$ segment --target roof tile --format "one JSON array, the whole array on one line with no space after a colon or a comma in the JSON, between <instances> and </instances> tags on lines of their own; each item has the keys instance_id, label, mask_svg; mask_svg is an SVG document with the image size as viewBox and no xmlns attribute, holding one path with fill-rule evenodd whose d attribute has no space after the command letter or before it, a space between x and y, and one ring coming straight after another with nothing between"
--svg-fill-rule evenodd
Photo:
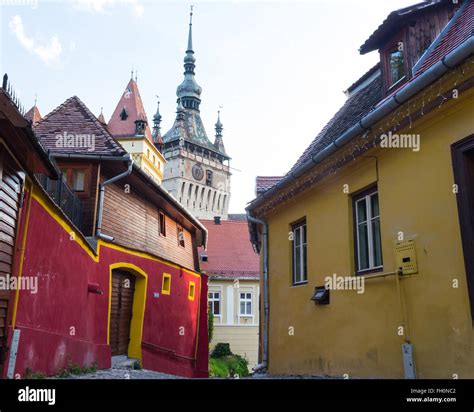
<instances>
[{"instance_id":1,"label":"roof tile","mask_svg":"<svg viewBox=\"0 0 474 412\"><path fill-rule=\"evenodd\" d=\"M122 147L110 134L97 118L77 96L73 96L67 100L43 118L36 126L34 130L38 138L46 149L52 153L60 154L80 154L114 156L122 156L127 153ZM86 140L80 141L79 135L88 135L93 136L93 147ZM64 143L58 138L58 135L65 136ZM61 145L57 143L61 141Z\"/></svg>"},{"instance_id":2,"label":"roof tile","mask_svg":"<svg viewBox=\"0 0 474 412\"><path fill-rule=\"evenodd\" d=\"M201 220L201 223L205 226L208 231L208 241L207 250L200 248L199 255L207 255L209 262L201 262L201 269L211 276L219 276L233 278L238 278L242 277L259 279L259 257L254 251L249 239L248 228L248 224L246 220L222 220L220 224L216 224L213 220Z\"/></svg>"}]
</instances>

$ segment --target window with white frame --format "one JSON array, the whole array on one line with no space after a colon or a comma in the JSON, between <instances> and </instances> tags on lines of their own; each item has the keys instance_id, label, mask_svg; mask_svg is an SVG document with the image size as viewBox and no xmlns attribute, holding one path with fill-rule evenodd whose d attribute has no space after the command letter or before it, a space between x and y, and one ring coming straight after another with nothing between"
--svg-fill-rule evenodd
<instances>
[{"instance_id":1,"label":"window with white frame","mask_svg":"<svg viewBox=\"0 0 474 412\"><path fill-rule=\"evenodd\" d=\"M252 293L250 292L240 292L240 315L243 316L251 316L253 315L252 310Z\"/></svg>"},{"instance_id":2,"label":"window with white frame","mask_svg":"<svg viewBox=\"0 0 474 412\"><path fill-rule=\"evenodd\" d=\"M382 259L381 237L380 228L380 214L377 188L373 188L354 197L355 233L355 251L357 271L359 272L371 270L377 270L381 269L383 264Z\"/></svg>"},{"instance_id":3,"label":"window with white frame","mask_svg":"<svg viewBox=\"0 0 474 412\"><path fill-rule=\"evenodd\" d=\"M304 220L292 225L293 242L292 247L293 251L292 252L293 282L293 285L302 284L307 282L307 231L306 220Z\"/></svg>"},{"instance_id":4,"label":"window with white frame","mask_svg":"<svg viewBox=\"0 0 474 412\"><path fill-rule=\"evenodd\" d=\"M220 316L221 314L221 303L220 292L209 292L208 295L208 299L209 305L211 309L211 313L215 316Z\"/></svg>"}]
</instances>

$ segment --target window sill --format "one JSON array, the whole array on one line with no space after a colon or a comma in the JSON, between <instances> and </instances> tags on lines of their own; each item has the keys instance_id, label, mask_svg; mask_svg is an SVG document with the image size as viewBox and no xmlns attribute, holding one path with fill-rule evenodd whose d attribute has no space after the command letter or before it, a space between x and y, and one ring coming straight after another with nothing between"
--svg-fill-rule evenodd
<instances>
[{"instance_id":1,"label":"window sill","mask_svg":"<svg viewBox=\"0 0 474 412\"><path fill-rule=\"evenodd\" d=\"M304 282L293 283L291 287L295 287L304 286L308 284L308 281L304 281Z\"/></svg>"},{"instance_id":2,"label":"window sill","mask_svg":"<svg viewBox=\"0 0 474 412\"><path fill-rule=\"evenodd\" d=\"M383 266L378 266L380 267L371 268L363 270L358 271L356 272L356 276L363 276L367 274L369 274L381 272L383 271Z\"/></svg>"}]
</instances>

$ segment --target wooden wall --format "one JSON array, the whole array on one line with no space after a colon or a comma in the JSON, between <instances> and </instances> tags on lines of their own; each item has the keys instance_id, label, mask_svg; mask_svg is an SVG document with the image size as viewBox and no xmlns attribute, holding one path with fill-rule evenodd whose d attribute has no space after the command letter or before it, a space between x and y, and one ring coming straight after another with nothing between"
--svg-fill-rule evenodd
<instances>
[{"instance_id":1,"label":"wooden wall","mask_svg":"<svg viewBox=\"0 0 474 412\"><path fill-rule=\"evenodd\" d=\"M115 238L114 242L123 246L145 251L190 269L194 269L193 240L190 232L184 229L185 247L179 246L178 241L177 223L166 214L166 236L161 236L159 232L159 208L136 194L132 189L130 193L125 192L123 186L114 184L106 186L104 200L104 206L102 228L102 232Z\"/></svg>"},{"instance_id":2,"label":"wooden wall","mask_svg":"<svg viewBox=\"0 0 474 412\"><path fill-rule=\"evenodd\" d=\"M452 17L455 11L454 7L451 6L434 10L417 19L415 25L407 27L407 35L406 39L407 45L407 54L408 64L410 68L414 66L424 52L436 38L447 24Z\"/></svg>"}]
</instances>

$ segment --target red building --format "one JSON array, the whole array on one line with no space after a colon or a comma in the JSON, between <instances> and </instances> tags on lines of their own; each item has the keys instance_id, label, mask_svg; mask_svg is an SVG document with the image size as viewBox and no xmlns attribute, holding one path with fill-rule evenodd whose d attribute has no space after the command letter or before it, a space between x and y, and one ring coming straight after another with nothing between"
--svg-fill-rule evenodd
<instances>
[{"instance_id":1,"label":"red building","mask_svg":"<svg viewBox=\"0 0 474 412\"><path fill-rule=\"evenodd\" d=\"M7 91L5 81L0 93L0 149L2 177L0 181L0 286L14 280L19 288L0 289L0 369L2 377L24 377L28 370L53 375L71 363L86 367L97 364L98 368L110 368L112 356L123 355L140 360L144 368L189 377L206 377L208 368L207 315L207 278L199 272L198 247L207 244L207 230L157 183L133 163L130 156L110 134L106 128L77 97L72 97L36 123L34 134L29 123L21 114Z\"/></svg>"}]
</instances>

